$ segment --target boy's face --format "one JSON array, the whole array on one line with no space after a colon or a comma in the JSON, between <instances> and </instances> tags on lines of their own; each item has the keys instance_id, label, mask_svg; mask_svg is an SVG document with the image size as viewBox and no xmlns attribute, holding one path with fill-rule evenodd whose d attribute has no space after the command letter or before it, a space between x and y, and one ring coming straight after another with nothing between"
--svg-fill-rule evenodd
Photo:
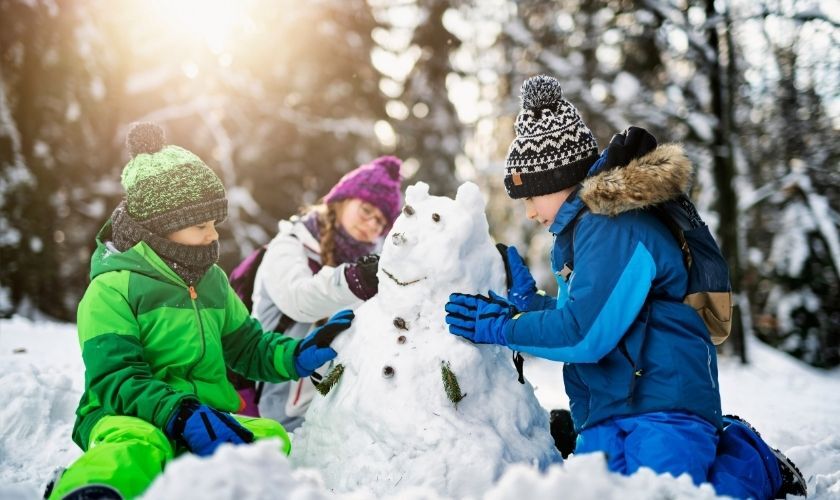
<instances>
[{"instance_id":1,"label":"boy's face","mask_svg":"<svg viewBox=\"0 0 840 500\"><path fill-rule=\"evenodd\" d=\"M201 246L208 245L217 240L219 236L215 228L215 220L205 222L173 232L167 235L167 239L183 245L194 246Z\"/></svg>"},{"instance_id":2,"label":"boy's face","mask_svg":"<svg viewBox=\"0 0 840 500\"><path fill-rule=\"evenodd\" d=\"M574 190L575 185L564 190L554 193L540 196L525 198L524 203L525 203L526 217L531 220L535 220L545 227L549 227L553 222L559 209L568 198Z\"/></svg>"}]
</instances>

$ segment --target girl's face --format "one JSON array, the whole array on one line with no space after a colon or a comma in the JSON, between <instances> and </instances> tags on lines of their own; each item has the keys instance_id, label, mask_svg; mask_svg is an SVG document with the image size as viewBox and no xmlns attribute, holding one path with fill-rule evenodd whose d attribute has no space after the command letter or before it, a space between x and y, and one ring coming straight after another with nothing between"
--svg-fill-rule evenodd
<instances>
[{"instance_id":1,"label":"girl's face","mask_svg":"<svg viewBox=\"0 0 840 500\"><path fill-rule=\"evenodd\" d=\"M350 236L359 241L369 243L375 242L382 234L387 225L387 219L379 208L360 199L354 198L344 202L338 213L338 222Z\"/></svg>"},{"instance_id":2,"label":"girl's face","mask_svg":"<svg viewBox=\"0 0 840 500\"><path fill-rule=\"evenodd\" d=\"M549 227L553 222L560 208L574 190L576 186L573 186L558 192L540 196L525 198L524 202L525 204L526 217L531 220L535 220L545 227Z\"/></svg>"},{"instance_id":3,"label":"girl's face","mask_svg":"<svg viewBox=\"0 0 840 500\"><path fill-rule=\"evenodd\" d=\"M201 246L208 245L217 240L219 236L215 228L215 220L205 222L173 232L167 235L167 239L183 245L194 246Z\"/></svg>"}]
</instances>

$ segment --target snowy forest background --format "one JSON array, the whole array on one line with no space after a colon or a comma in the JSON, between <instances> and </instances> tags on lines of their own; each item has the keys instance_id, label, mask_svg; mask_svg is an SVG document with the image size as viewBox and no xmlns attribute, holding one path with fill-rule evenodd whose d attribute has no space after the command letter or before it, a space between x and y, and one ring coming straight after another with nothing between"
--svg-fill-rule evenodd
<instances>
[{"instance_id":1,"label":"snowy forest background","mask_svg":"<svg viewBox=\"0 0 840 500\"><path fill-rule=\"evenodd\" d=\"M118 176L128 158L123 143L127 127L134 121L156 121L166 129L169 141L193 150L221 175L230 195L230 219L221 227L222 265L226 270L273 235L278 220L319 199L343 173L379 154L392 153L405 159L406 185L422 179L432 185L432 193L451 196L463 180L477 181L488 198L488 214L495 239L527 249L533 269L546 288L552 288L545 254L550 241L542 228L523 222L522 207L506 198L501 179L522 80L539 72L555 75L604 148L613 134L632 124L647 128L663 142L682 141L698 169L693 195L728 258L738 299L733 336L723 349L748 360L742 336L749 333L818 367L840 366L840 5L834 0L315 0L180 0L118 1L0 0L0 318L18 314L74 321L76 304L85 288L95 234L122 196Z\"/></svg>"}]
</instances>

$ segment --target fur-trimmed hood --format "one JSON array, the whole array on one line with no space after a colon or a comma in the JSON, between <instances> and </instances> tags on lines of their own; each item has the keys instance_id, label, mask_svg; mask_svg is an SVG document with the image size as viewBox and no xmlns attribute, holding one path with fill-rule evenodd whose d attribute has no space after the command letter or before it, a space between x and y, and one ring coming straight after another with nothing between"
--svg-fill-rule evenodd
<instances>
[{"instance_id":1,"label":"fur-trimmed hood","mask_svg":"<svg viewBox=\"0 0 840 500\"><path fill-rule=\"evenodd\" d=\"M688 191L692 177L692 166L681 145L672 143L661 145L643 156L632 160L625 166L604 171L586 179L582 184L579 196L592 213L613 216L627 211L648 207L674 198Z\"/></svg>"}]
</instances>

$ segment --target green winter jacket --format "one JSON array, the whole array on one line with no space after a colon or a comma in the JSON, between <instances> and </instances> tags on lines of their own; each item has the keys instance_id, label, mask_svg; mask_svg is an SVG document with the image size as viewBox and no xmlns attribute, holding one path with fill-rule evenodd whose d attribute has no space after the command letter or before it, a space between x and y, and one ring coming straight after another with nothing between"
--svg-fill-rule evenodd
<instances>
[{"instance_id":1,"label":"green winter jacket","mask_svg":"<svg viewBox=\"0 0 840 500\"><path fill-rule=\"evenodd\" d=\"M163 430L180 403L186 399L196 399L221 411L234 412L240 408L239 396L226 377L226 366L248 378L276 382L299 378L294 367L293 353L299 341L273 332L264 332L259 322L251 318L246 308L230 286L224 272L214 264L192 289L146 244L141 242L124 252L115 252L103 243L110 240L111 226L110 220L97 235L97 248L91 260L91 282L78 308L77 326L85 368L85 390L80 400L72 438L83 450L87 449L91 429L103 415L121 415L139 417Z\"/></svg>"}]
</instances>

